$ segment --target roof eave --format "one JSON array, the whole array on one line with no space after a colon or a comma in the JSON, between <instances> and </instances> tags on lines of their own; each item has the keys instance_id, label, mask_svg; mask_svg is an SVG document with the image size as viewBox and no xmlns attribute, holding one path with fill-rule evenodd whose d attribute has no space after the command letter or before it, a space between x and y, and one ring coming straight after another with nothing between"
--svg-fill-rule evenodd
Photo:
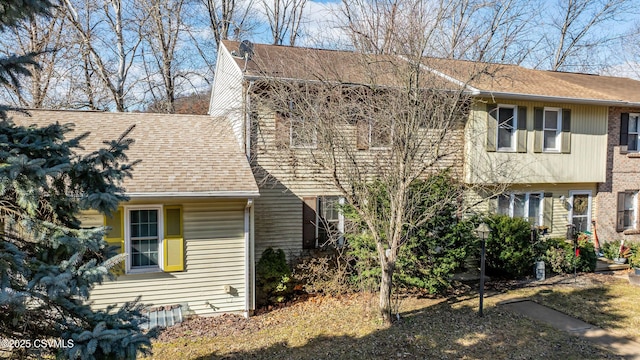
<instances>
[{"instance_id":1,"label":"roof eave","mask_svg":"<svg viewBox=\"0 0 640 360\"><path fill-rule=\"evenodd\" d=\"M260 196L260 192L256 190L254 191L214 191L192 192L187 191L183 192L175 191L177 192L126 192L125 195L132 199L162 198L256 198Z\"/></svg>"},{"instance_id":2,"label":"roof eave","mask_svg":"<svg viewBox=\"0 0 640 360\"><path fill-rule=\"evenodd\" d=\"M605 100L601 99L579 98L552 96L533 94L529 94L506 92L499 92L480 90L476 96L504 99L523 100L546 102L558 102L576 104L598 105L603 106L640 106L640 103L620 100Z\"/></svg>"}]
</instances>

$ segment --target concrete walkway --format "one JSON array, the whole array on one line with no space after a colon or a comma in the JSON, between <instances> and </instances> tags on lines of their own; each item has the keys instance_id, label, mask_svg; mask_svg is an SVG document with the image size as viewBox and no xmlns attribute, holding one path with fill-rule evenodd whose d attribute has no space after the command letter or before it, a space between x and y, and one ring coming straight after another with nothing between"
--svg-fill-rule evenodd
<instances>
[{"instance_id":1,"label":"concrete walkway","mask_svg":"<svg viewBox=\"0 0 640 360\"><path fill-rule=\"evenodd\" d=\"M640 343L624 338L615 336L600 328L569 316L560 312L526 299L515 298L501 301L497 304L510 310L524 315L534 320L546 323L556 328L577 336L582 336L597 346L604 348L626 359L635 359L640 360Z\"/></svg>"}]
</instances>

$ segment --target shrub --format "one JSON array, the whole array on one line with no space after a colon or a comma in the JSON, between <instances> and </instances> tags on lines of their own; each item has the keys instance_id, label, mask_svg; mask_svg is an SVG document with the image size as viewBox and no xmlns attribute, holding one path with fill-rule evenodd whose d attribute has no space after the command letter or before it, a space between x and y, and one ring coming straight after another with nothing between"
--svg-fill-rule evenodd
<instances>
[{"instance_id":1,"label":"shrub","mask_svg":"<svg viewBox=\"0 0 640 360\"><path fill-rule=\"evenodd\" d=\"M305 292L310 293L320 293L334 295L346 293L352 290L350 279L349 280L350 273L353 269L346 258L344 248L328 250L325 254L318 256L311 256L298 259L297 263L294 267L293 272L293 278L295 282L302 285Z\"/></svg>"},{"instance_id":2,"label":"shrub","mask_svg":"<svg viewBox=\"0 0 640 360\"><path fill-rule=\"evenodd\" d=\"M511 278L518 278L532 273L532 268L535 261L534 244L536 240L532 241L530 224L522 218L513 218L503 215L493 215L488 217L486 221L490 228L491 232L486 243L486 261L485 265L488 273L489 274Z\"/></svg>"},{"instance_id":3,"label":"shrub","mask_svg":"<svg viewBox=\"0 0 640 360\"><path fill-rule=\"evenodd\" d=\"M631 267L633 267L640 268L640 242L636 241L632 242L629 242L627 245L630 249L631 254L628 258L629 263Z\"/></svg>"},{"instance_id":4,"label":"shrub","mask_svg":"<svg viewBox=\"0 0 640 360\"><path fill-rule=\"evenodd\" d=\"M451 279L456 269L460 268L469 251L478 243L474 234L475 222L467 220L461 220L456 217L457 206L456 199L451 190L456 188L457 184L446 171L435 175L426 181L416 181L411 187L411 197L417 201L419 211L433 211L434 206L439 209L428 221L416 227L405 226L404 230L407 241L399 250L394 277L394 283L399 286L425 289L432 293L441 292L450 287ZM350 254L354 260L354 272L351 278L354 283L366 289L378 288L381 272L378 262L378 255L372 235L361 225L361 232L346 236ZM375 191L378 195L377 203L381 206L389 206L385 199L385 190L382 188ZM352 214L347 207L345 215ZM351 216L354 221L358 221L357 217Z\"/></svg>"},{"instance_id":5,"label":"shrub","mask_svg":"<svg viewBox=\"0 0 640 360\"><path fill-rule=\"evenodd\" d=\"M425 289L432 293L441 293L450 287L452 275L460 268L477 241L474 231L475 223L469 220L459 220L449 213L443 213L433 219L428 226L422 227L415 232L406 246L402 248L398 260L397 280L403 285Z\"/></svg>"},{"instance_id":6,"label":"shrub","mask_svg":"<svg viewBox=\"0 0 640 360\"><path fill-rule=\"evenodd\" d=\"M259 261L256 267L256 301L258 306L263 306L268 304L279 303L283 302L290 298L293 293L292 273L286 261L286 257L284 251L280 249L275 250L270 247L263 252Z\"/></svg>"},{"instance_id":7,"label":"shrub","mask_svg":"<svg viewBox=\"0 0 640 360\"><path fill-rule=\"evenodd\" d=\"M559 274L566 273L573 270L573 262L572 264L573 254L571 245L562 238L550 238L544 240L546 247L544 260L549 266L552 272Z\"/></svg>"},{"instance_id":8,"label":"shrub","mask_svg":"<svg viewBox=\"0 0 640 360\"><path fill-rule=\"evenodd\" d=\"M609 241L602 244L601 249L605 257L612 260L619 257L620 243L619 239L615 241Z\"/></svg>"},{"instance_id":9,"label":"shrub","mask_svg":"<svg viewBox=\"0 0 640 360\"><path fill-rule=\"evenodd\" d=\"M592 272L595 270L597 259L595 252L594 245L590 242L588 238L579 239L578 244L579 256L576 257L574 252L573 243L560 238L555 238L546 240L548 247L545 259L554 273L573 273L575 263L575 270L582 272Z\"/></svg>"}]
</instances>

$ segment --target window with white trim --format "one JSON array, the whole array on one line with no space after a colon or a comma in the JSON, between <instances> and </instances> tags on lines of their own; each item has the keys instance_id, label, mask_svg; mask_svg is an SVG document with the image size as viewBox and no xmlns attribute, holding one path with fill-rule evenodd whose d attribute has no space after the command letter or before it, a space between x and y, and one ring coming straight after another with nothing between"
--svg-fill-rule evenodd
<instances>
[{"instance_id":1,"label":"window with white trim","mask_svg":"<svg viewBox=\"0 0 640 360\"><path fill-rule=\"evenodd\" d=\"M129 205L120 207L108 216L104 216L104 224L107 228L105 239L109 245L115 247L119 253L126 253L124 264L119 264L110 270L115 274L154 272L160 271L169 272L185 271L184 244L182 210L182 205L151 205Z\"/></svg>"},{"instance_id":2,"label":"window with white trim","mask_svg":"<svg viewBox=\"0 0 640 360\"><path fill-rule=\"evenodd\" d=\"M333 243L338 245L342 245L344 241L344 226L345 222L344 215L341 208L345 203L345 199L343 197L333 196L325 196L323 197L318 197L317 230L318 245L321 246L326 245L326 243Z\"/></svg>"},{"instance_id":3,"label":"window with white trim","mask_svg":"<svg viewBox=\"0 0 640 360\"><path fill-rule=\"evenodd\" d=\"M590 230L591 220L591 211L592 199L590 191L570 191L570 203L571 205L569 214L571 222L575 227L576 232L584 232Z\"/></svg>"},{"instance_id":4,"label":"window with white trim","mask_svg":"<svg viewBox=\"0 0 640 360\"><path fill-rule=\"evenodd\" d=\"M163 232L163 227L162 206L151 206L149 207L137 207L127 208L125 214L125 246L127 254L127 272L140 272L157 271L161 269L161 263Z\"/></svg>"},{"instance_id":5,"label":"window with white trim","mask_svg":"<svg viewBox=\"0 0 640 360\"><path fill-rule=\"evenodd\" d=\"M543 193L513 193L511 194L505 194L498 197L498 213L515 218L522 218L533 224L531 225L539 226L543 225L544 220L543 207L543 201L544 197Z\"/></svg>"},{"instance_id":6,"label":"window with white trim","mask_svg":"<svg viewBox=\"0 0 640 360\"><path fill-rule=\"evenodd\" d=\"M562 109L558 108L544 108L543 131L543 151L555 152L560 151L561 147L562 118Z\"/></svg>"},{"instance_id":7,"label":"window with white trim","mask_svg":"<svg viewBox=\"0 0 640 360\"><path fill-rule=\"evenodd\" d=\"M622 231L632 229L636 229L637 223L637 210L638 190L629 190L627 191L618 193L617 216L617 231Z\"/></svg>"},{"instance_id":8,"label":"window with white trim","mask_svg":"<svg viewBox=\"0 0 640 360\"><path fill-rule=\"evenodd\" d=\"M497 131L497 151L515 151L517 139L516 140L517 128L517 107L514 105L498 105L496 117L498 122Z\"/></svg>"}]
</instances>

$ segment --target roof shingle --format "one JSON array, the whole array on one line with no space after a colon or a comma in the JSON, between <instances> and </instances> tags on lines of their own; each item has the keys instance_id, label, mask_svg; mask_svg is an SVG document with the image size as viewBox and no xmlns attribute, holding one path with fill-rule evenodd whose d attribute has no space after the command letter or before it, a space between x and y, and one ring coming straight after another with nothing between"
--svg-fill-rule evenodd
<instances>
[{"instance_id":1,"label":"roof shingle","mask_svg":"<svg viewBox=\"0 0 640 360\"><path fill-rule=\"evenodd\" d=\"M625 103L640 105L640 81L627 78L528 69L517 65L488 63L423 57L421 61L427 73L438 76L439 81L430 76L424 80L426 85L431 88L452 88L464 84L478 91L480 95L497 96L508 94L517 97L537 97L560 101L599 101L605 103ZM254 44L254 57L245 64L244 58L236 58L237 64L247 77L270 77L303 80L330 80L346 83L373 84L395 86L401 82L403 75L409 67L401 65L407 59L388 55L365 54L347 51L327 50L274 45ZM221 43L231 52L238 49L239 42L226 40Z\"/></svg>"},{"instance_id":2,"label":"roof shingle","mask_svg":"<svg viewBox=\"0 0 640 360\"><path fill-rule=\"evenodd\" d=\"M129 135L135 141L127 152L129 160L142 160L133 168L133 178L125 180L124 185L127 194L133 197L142 196L179 196L246 197L258 195L258 188L247 160L226 121L219 121L209 116L156 114L144 113L119 113L84 111L29 110L30 117L17 113L10 114L11 120L18 125L28 126L33 124L41 126L58 122L62 124L71 123L75 125L71 137L90 131L89 136L80 143L88 153L104 146L103 141L117 139L131 126L136 125Z\"/></svg>"}]
</instances>

